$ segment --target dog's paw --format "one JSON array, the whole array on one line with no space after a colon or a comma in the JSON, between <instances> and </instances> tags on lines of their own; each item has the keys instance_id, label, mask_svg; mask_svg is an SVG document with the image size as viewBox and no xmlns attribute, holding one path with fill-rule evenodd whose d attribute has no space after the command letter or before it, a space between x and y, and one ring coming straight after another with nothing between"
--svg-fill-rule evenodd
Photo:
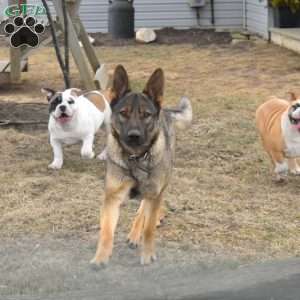
<instances>
[{"instance_id":1,"label":"dog's paw","mask_svg":"<svg viewBox=\"0 0 300 300\"><path fill-rule=\"evenodd\" d=\"M157 228L161 227L164 223L164 221L166 217L166 216L165 214L161 212L157 220L156 225Z\"/></svg>"},{"instance_id":2,"label":"dog's paw","mask_svg":"<svg viewBox=\"0 0 300 300\"><path fill-rule=\"evenodd\" d=\"M58 170L62 168L62 162L57 162L55 161L50 164L48 166L49 169Z\"/></svg>"},{"instance_id":3,"label":"dog's paw","mask_svg":"<svg viewBox=\"0 0 300 300\"><path fill-rule=\"evenodd\" d=\"M276 184L283 184L287 183L287 175L283 174L285 175L280 174L276 174L273 180Z\"/></svg>"},{"instance_id":4,"label":"dog's paw","mask_svg":"<svg viewBox=\"0 0 300 300\"><path fill-rule=\"evenodd\" d=\"M95 157L95 153L94 152L89 150L89 151L82 150L81 153L81 157L84 159L93 159Z\"/></svg>"},{"instance_id":5,"label":"dog's paw","mask_svg":"<svg viewBox=\"0 0 300 300\"><path fill-rule=\"evenodd\" d=\"M155 253L149 254L151 253L142 253L141 257L141 261L140 259L142 265L148 265L157 260L157 255L156 257Z\"/></svg>"},{"instance_id":6,"label":"dog's paw","mask_svg":"<svg viewBox=\"0 0 300 300\"><path fill-rule=\"evenodd\" d=\"M129 238L128 238L126 242L127 243L129 248L131 249L135 249L138 248L138 241L133 240Z\"/></svg>"},{"instance_id":7,"label":"dog's paw","mask_svg":"<svg viewBox=\"0 0 300 300\"><path fill-rule=\"evenodd\" d=\"M109 260L109 257L107 256L105 257L94 257L90 262L90 266L93 270L97 270L105 268L108 264Z\"/></svg>"},{"instance_id":8,"label":"dog's paw","mask_svg":"<svg viewBox=\"0 0 300 300\"><path fill-rule=\"evenodd\" d=\"M298 168L296 169L294 169L290 171L291 173L292 174L298 176L300 175L300 169Z\"/></svg>"},{"instance_id":9,"label":"dog's paw","mask_svg":"<svg viewBox=\"0 0 300 300\"><path fill-rule=\"evenodd\" d=\"M127 237L127 243L129 248L131 249L135 249L139 246L141 234L141 228L135 227L130 231L130 232Z\"/></svg>"},{"instance_id":10,"label":"dog's paw","mask_svg":"<svg viewBox=\"0 0 300 300\"><path fill-rule=\"evenodd\" d=\"M107 159L107 152L105 148L97 157L99 160L104 161Z\"/></svg>"}]
</instances>

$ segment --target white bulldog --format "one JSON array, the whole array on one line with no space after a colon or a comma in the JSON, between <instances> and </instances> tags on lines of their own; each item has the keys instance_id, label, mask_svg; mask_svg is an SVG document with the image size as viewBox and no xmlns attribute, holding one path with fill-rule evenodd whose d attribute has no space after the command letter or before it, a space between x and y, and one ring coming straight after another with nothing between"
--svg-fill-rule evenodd
<instances>
[{"instance_id":1,"label":"white bulldog","mask_svg":"<svg viewBox=\"0 0 300 300\"><path fill-rule=\"evenodd\" d=\"M52 169L61 169L63 162L63 145L65 144L69 145L82 142L81 153L82 158L89 159L94 158L95 154L93 150L94 137L99 128L104 124L108 128L110 121L111 113L110 104L104 95L97 91L93 91L83 94L82 94L81 90L73 88L65 90L64 92L59 92L43 87L42 92L46 93L49 104L49 110L50 116L48 125L48 129L50 134L50 143L53 149L54 158L52 163L48 167ZM97 157L100 159L106 159L106 149Z\"/></svg>"}]
</instances>

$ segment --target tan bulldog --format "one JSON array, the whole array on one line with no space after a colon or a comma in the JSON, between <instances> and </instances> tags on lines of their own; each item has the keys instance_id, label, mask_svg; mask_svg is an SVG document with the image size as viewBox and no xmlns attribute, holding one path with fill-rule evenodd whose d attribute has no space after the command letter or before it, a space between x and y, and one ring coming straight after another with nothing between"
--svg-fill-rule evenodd
<instances>
[{"instance_id":1,"label":"tan bulldog","mask_svg":"<svg viewBox=\"0 0 300 300\"><path fill-rule=\"evenodd\" d=\"M300 97L298 97L292 92L290 101L285 100L273 97L271 99L259 106L256 112L256 123L262 142L264 148L272 160L277 181L281 181L285 179L289 170L293 174L300 175L300 169L295 158L300 157Z\"/></svg>"}]
</instances>

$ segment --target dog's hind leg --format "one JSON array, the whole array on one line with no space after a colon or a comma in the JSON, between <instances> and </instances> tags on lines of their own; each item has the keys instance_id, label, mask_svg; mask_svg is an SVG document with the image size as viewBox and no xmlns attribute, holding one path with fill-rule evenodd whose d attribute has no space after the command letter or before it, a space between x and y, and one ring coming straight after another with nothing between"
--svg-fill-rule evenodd
<instances>
[{"instance_id":1,"label":"dog's hind leg","mask_svg":"<svg viewBox=\"0 0 300 300\"><path fill-rule=\"evenodd\" d=\"M292 174L296 175L300 175L300 168L298 164L296 159L294 158L290 158L289 160L288 158L289 169Z\"/></svg>"},{"instance_id":2,"label":"dog's hind leg","mask_svg":"<svg viewBox=\"0 0 300 300\"><path fill-rule=\"evenodd\" d=\"M141 258L141 264L147 265L156 260L155 247L155 234L158 216L161 203L161 195L156 199L145 199L144 210L145 217L143 234L143 238Z\"/></svg>"},{"instance_id":3,"label":"dog's hind leg","mask_svg":"<svg viewBox=\"0 0 300 300\"><path fill-rule=\"evenodd\" d=\"M161 205L159 209L159 211L157 221L156 226L159 227L162 225L164 220L166 216L165 211L163 207L163 205Z\"/></svg>"},{"instance_id":4,"label":"dog's hind leg","mask_svg":"<svg viewBox=\"0 0 300 300\"><path fill-rule=\"evenodd\" d=\"M132 226L129 235L128 233L127 242L129 247L133 249L137 248L142 234L144 224L145 216L144 212L145 200L143 200L138 210L137 211L136 216L132 224ZM158 217L156 222L156 226L158 227L162 225L163 220L165 216L165 214L162 207L159 208Z\"/></svg>"},{"instance_id":5,"label":"dog's hind leg","mask_svg":"<svg viewBox=\"0 0 300 300\"><path fill-rule=\"evenodd\" d=\"M94 265L98 266L107 264L112 253L113 246L114 234L118 220L119 216L119 209L120 205L127 196L129 191L133 187L131 182L120 182L111 177L106 182L107 184L105 192L105 197L102 209L101 208L100 226L101 230L100 231L98 244L97 249L95 256L91 262Z\"/></svg>"},{"instance_id":6,"label":"dog's hind leg","mask_svg":"<svg viewBox=\"0 0 300 300\"><path fill-rule=\"evenodd\" d=\"M139 243L143 228L144 224L145 215L144 214L144 210L145 200L142 200L141 204L136 214L136 216L134 220L129 234L127 240L128 246L133 249L137 248L137 247Z\"/></svg>"},{"instance_id":7,"label":"dog's hind leg","mask_svg":"<svg viewBox=\"0 0 300 300\"><path fill-rule=\"evenodd\" d=\"M107 159L107 147L105 147L101 153L97 156L98 159L104 161Z\"/></svg>"},{"instance_id":8,"label":"dog's hind leg","mask_svg":"<svg viewBox=\"0 0 300 300\"><path fill-rule=\"evenodd\" d=\"M81 154L82 158L86 159L90 159L94 158L95 154L93 150L94 136L93 134L86 136L83 140L83 142L81 150Z\"/></svg>"}]
</instances>

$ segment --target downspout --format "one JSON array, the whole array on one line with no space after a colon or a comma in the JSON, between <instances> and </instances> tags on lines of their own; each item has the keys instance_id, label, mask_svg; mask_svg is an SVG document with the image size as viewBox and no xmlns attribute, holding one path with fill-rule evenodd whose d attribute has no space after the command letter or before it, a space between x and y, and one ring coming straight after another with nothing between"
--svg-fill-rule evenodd
<instances>
[{"instance_id":1,"label":"downspout","mask_svg":"<svg viewBox=\"0 0 300 300\"><path fill-rule=\"evenodd\" d=\"M247 17L246 4L246 0L243 0L243 29L246 30L247 30Z\"/></svg>"},{"instance_id":2,"label":"downspout","mask_svg":"<svg viewBox=\"0 0 300 300\"><path fill-rule=\"evenodd\" d=\"M215 15L214 4L214 0L211 0L211 21L212 25L215 25Z\"/></svg>"},{"instance_id":3,"label":"downspout","mask_svg":"<svg viewBox=\"0 0 300 300\"><path fill-rule=\"evenodd\" d=\"M199 28L200 26L200 8L198 7L196 7L196 12L197 24Z\"/></svg>"}]
</instances>

